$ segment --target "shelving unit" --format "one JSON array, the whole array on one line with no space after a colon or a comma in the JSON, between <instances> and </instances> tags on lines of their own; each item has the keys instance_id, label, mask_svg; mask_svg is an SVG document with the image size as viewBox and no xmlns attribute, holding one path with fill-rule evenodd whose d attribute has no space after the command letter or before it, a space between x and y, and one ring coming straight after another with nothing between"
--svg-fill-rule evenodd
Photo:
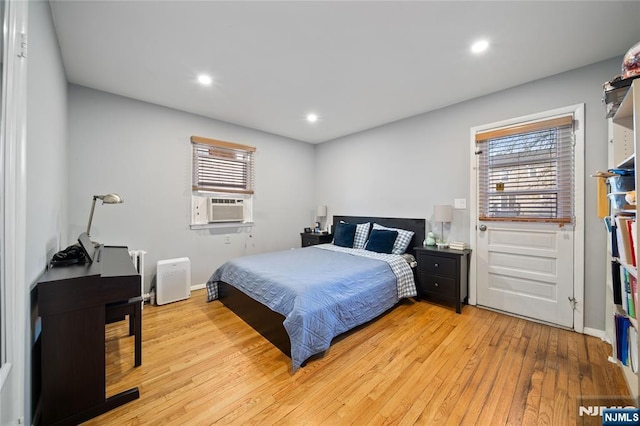
<instances>
[{"instance_id":1,"label":"shelving unit","mask_svg":"<svg viewBox=\"0 0 640 426\"><path fill-rule=\"evenodd\" d=\"M633 82L614 116L609 122L609 135L610 139L609 152L609 167L619 169L631 169L635 171L635 188L640 190L639 174L637 170L636 154L640 149L640 86L640 79ZM622 291L622 303L614 303L614 286L618 285L613 281L612 267L621 267L621 271L626 271L637 280L638 274L637 267L621 259L612 257L612 251L611 238L609 238L607 266L607 284L606 289L607 317L606 332L612 343L613 351L612 359L618 362L625 378L630 392L636 403L640 403L640 385L638 369L633 370L630 361L628 366L617 360L617 338L615 320L616 314L628 318L632 328L637 333L639 329L638 320L640 316L640 308L635 298L636 314L631 316L623 307L626 295ZM612 223L617 215L623 214L636 216L635 211L622 211L611 207L610 211ZM637 230L630 235L634 240L638 242L638 234ZM635 264L640 265L638 252L635 251ZM636 353L640 352L637 341L634 346ZM612 266L612 261L618 262Z\"/></svg>"}]
</instances>

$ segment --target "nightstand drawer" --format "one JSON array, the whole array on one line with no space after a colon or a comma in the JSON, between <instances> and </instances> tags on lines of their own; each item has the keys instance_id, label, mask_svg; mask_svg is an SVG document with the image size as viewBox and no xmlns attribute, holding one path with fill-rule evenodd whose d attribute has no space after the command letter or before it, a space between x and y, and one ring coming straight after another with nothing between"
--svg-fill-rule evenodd
<instances>
[{"instance_id":1,"label":"nightstand drawer","mask_svg":"<svg viewBox=\"0 0 640 426\"><path fill-rule=\"evenodd\" d=\"M420 252L418 261L420 269L432 273L451 278L455 278L456 274L456 259L452 258L448 258L430 255L426 255Z\"/></svg>"},{"instance_id":2,"label":"nightstand drawer","mask_svg":"<svg viewBox=\"0 0 640 426\"><path fill-rule=\"evenodd\" d=\"M325 234L305 233L301 233L301 247L306 247L321 244L331 243L333 240L333 234Z\"/></svg>"},{"instance_id":3,"label":"nightstand drawer","mask_svg":"<svg viewBox=\"0 0 640 426\"><path fill-rule=\"evenodd\" d=\"M439 276L422 273L421 272L420 279L423 284L423 291L447 298L451 298L455 299L456 295L456 280Z\"/></svg>"}]
</instances>

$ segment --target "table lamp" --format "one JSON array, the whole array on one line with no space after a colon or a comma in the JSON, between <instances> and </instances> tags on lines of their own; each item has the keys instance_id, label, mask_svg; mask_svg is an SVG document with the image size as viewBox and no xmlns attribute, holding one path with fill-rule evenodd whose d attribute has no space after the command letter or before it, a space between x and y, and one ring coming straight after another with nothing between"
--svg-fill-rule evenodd
<instances>
[{"instance_id":1,"label":"table lamp","mask_svg":"<svg viewBox=\"0 0 640 426\"><path fill-rule=\"evenodd\" d=\"M317 210L316 214L317 218L323 218L327 217L327 206L325 205L319 205L318 207L317 205ZM321 221L320 219L317 223L317 226L315 231L318 232L320 231Z\"/></svg>"},{"instance_id":2,"label":"table lamp","mask_svg":"<svg viewBox=\"0 0 640 426\"><path fill-rule=\"evenodd\" d=\"M434 222L441 222L441 239L437 242L437 246L443 248L448 246L444 239L444 229L445 223L450 223L452 219L452 205L434 205L434 212L433 216Z\"/></svg>"}]
</instances>

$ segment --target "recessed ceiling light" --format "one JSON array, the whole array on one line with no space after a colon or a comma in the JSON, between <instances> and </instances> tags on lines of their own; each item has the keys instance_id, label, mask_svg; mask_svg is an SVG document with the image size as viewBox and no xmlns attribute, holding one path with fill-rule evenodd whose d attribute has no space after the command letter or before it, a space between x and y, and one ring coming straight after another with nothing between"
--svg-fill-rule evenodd
<instances>
[{"instance_id":1,"label":"recessed ceiling light","mask_svg":"<svg viewBox=\"0 0 640 426\"><path fill-rule=\"evenodd\" d=\"M473 43L471 47L471 51L476 54L482 53L482 52L486 51L489 46L489 42L486 40L480 40L474 43Z\"/></svg>"},{"instance_id":2,"label":"recessed ceiling light","mask_svg":"<svg viewBox=\"0 0 640 426\"><path fill-rule=\"evenodd\" d=\"M312 123L317 121L318 120L318 116L316 114L312 113L309 113L306 118L308 122L310 122Z\"/></svg>"},{"instance_id":3,"label":"recessed ceiling light","mask_svg":"<svg viewBox=\"0 0 640 426\"><path fill-rule=\"evenodd\" d=\"M198 82L203 85L207 86L212 84L212 79L210 76L203 74L202 74L197 77Z\"/></svg>"}]
</instances>

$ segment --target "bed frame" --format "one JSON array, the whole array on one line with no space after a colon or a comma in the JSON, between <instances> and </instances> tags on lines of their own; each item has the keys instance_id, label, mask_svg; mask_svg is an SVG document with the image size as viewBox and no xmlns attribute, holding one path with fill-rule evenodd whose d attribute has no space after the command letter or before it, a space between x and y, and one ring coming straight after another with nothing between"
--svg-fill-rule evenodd
<instances>
[{"instance_id":1,"label":"bed frame","mask_svg":"<svg viewBox=\"0 0 640 426\"><path fill-rule=\"evenodd\" d=\"M285 354L290 357L290 340L283 324L285 317L253 299L234 287L224 282L218 282L219 299L222 303ZM333 230L340 221L351 223L377 223L384 226L409 230L415 233L406 253L414 254L414 247L421 245L425 237L425 219L387 218L343 216L333 216Z\"/></svg>"}]
</instances>

